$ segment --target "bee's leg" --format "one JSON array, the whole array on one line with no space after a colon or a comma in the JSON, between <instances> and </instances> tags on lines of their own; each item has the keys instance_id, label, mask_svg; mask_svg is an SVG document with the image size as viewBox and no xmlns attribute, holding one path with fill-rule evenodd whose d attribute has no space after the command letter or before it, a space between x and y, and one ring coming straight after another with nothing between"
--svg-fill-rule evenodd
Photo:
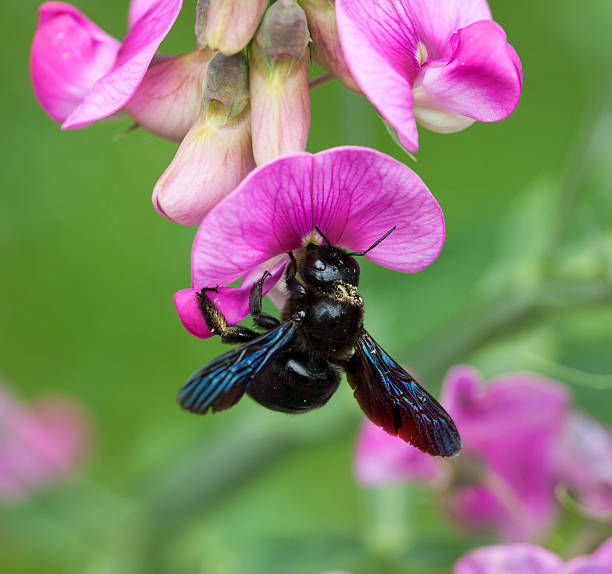
<instances>
[{"instance_id":1,"label":"bee's leg","mask_svg":"<svg viewBox=\"0 0 612 574\"><path fill-rule=\"evenodd\" d=\"M216 291L218 288L203 288L197 295L199 309L208 327L212 333L219 335L223 343L241 343L249 341L259 335L250 329L237 325L228 325L226 320L223 314L208 296L205 291Z\"/></svg>"},{"instance_id":2,"label":"bee's leg","mask_svg":"<svg viewBox=\"0 0 612 574\"><path fill-rule=\"evenodd\" d=\"M272 275L266 270L260 280L252 287L249 300L250 308L250 313L256 325L264 329L271 329L280 324L279 320L270 314L262 312L262 289L266 278Z\"/></svg>"},{"instance_id":3,"label":"bee's leg","mask_svg":"<svg viewBox=\"0 0 612 574\"><path fill-rule=\"evenodd\" d=\"M305 296L307 292L306 288L300 283L296 277L297 271L297 262L292 252L288 252L290 260L285 271L285 280L288 291L294 295L301 296Z\"/></svg>"}]
</instances>

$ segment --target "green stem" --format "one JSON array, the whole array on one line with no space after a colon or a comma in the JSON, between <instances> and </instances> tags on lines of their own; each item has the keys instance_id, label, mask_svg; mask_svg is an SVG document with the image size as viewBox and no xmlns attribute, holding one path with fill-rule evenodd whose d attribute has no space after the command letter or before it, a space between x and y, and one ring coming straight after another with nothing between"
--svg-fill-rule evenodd
<instances>
[{"instance_id":1,"label":"green stem","mask_svg":"<svg viewBox=\"0 0 612 574\"><path fill-rule=\"evenodd\" d=\"M309 81L309 89L312 90L316 88L324 85L336 79L336 76L330 73L331 72L326 72L316 77Z\"/></svg>"}]
</instances>

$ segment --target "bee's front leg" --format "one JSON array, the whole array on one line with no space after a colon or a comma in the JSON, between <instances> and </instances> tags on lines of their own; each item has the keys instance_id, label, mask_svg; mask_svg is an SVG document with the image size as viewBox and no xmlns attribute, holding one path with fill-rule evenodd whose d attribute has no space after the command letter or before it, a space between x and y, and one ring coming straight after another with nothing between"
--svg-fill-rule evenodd
<instances>
[{"instance_id":1,"label":"bee's front leg","mask_svg":"<svg viewBox=\"0 0 612 574\"><path fill-rule=\"evenodd\" d=\"M206 293L208 291L217 291L217 288L203 288L197 295L199 309L208 327L212 333L220 336L223 343L241 343L249 341L256 337L258 334L250 329L237 325L228 325L226 319L221 311L209 297Z\"/></svg>"},{"instance_id":2,"label":"bee's front leg","mask_svg":"<svg viewBox=\"0 0 612 574\"><path fill-rule=\"evenodd\" d=\"M266 278L272 275L266 270L261 278L252 288L249 301L250 305L250 313L255 324L260 327L268 330L273 328L280 324L279 320L270 314L262 312L262 289Z\"/></svg>"}]
</instances>

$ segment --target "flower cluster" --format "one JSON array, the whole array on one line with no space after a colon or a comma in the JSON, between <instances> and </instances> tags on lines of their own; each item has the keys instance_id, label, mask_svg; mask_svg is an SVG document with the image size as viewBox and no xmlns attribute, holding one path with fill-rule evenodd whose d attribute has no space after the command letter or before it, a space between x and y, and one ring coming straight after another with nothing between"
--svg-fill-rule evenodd
<instances>
[{"instance_id":1,"label":"flower cluster","mask_svg":"<svg viewBox=\"0 0 612 574\"><path fill-rule=\"evenodd\" d=\"M153 204L163 216L185 225L199 225L206 214L238 185L253 168L281 156L305 150L310 126L309 59L321 65L351 90L362 91L397 132L401 142L410 151L418 150L415 120L438 132L458 131L476 120L493 122L509 115L517 104L522 85L521 63L500 26L493 22L486 0L424 2L413 0L339 0L335 6L332 0L197 0L194 51L172 57L156 52L181 11L182 0L131 0L127 34L121 42L106 33L73 6L56 1L42 4L31 53L31 72L34 91L44 110L65 129L82 128L104 118L129 115L139 126L159 136L180 143L176 156L154 187Z\"/></svg>"},{"instance_id":2,"label":"flower cluster","mask_svg":"<svg viewBox=\"0 0 612 574\"><path fill-rule=\"evenodd\" d=\"M461 430L464 448L462 455L452 465L426 456L411 446L386 434L366 421L359 437L354 469L359 481L372 486L398 482L426 482L446 492L445 503L450 516L464 527L468 525L477 530L497 530L503 539L517 541L538 540L554 523L559 511L558 491L566 487L588 515L599 518L612 510L612 432L597 422L571 409L569 393L562 384L531 374L513 374L497 377L485 386L478 373L469 367L456 367L448 373L443 385L442 402Z\"/></svg>"}]
</instances>

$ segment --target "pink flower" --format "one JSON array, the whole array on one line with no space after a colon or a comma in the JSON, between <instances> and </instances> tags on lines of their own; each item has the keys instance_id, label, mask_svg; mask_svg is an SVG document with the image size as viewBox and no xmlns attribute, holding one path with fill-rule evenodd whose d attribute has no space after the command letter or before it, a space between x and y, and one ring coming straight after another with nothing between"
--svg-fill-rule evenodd
<instances>
[{"instance_id":1,"label":"pink flower","mask_svg":"<svg viewBox=\"0 0 612 574\"><path fill-rule=\"evenodd\" d=\"M448 374L443 385L441 402L453 418L462 437L464 450L457 460L447 463L426 457L409 445L388 435L366 422L357 447L356 462L357 479L367 484L379 484L402 480L435 480L451 488L450 511L459 523L477 528L497 529L502 538L508 540L530 540L536 538L550 526L555 518L558 506L555 496L555 487L561 476L558 460L558 445L569 414L569 395L562 385L535 375L524 374L499 376L484 386L477 372L467 367L456 367ZM387 452L393 449L398 451L392 458Z\"/></svg>"},{"instance_id":2,"label":"pink flower","mask_svg":"<svg viewBox=\"0 0 612 574\"><path fill-rule=\"evenodd\" d=\"M11 500L23 498L33 491L62 478L73 471L86 453L90 440L90 428L87 417L81 408L73 402L63 398L53 398L41 399L27 406L18 403L5 388L0 388L0 500Z\"/></svg>"},{"instance_id":3,"label":"pink flower","mask_svg":"<svg viewBox=\"0 0 612 574\"><path fill-rule=\"evenodd\" d=\"M301 153L279 158L252 171L242 183L207 215L197 232L192 251L192 288L176 292L175 303L182 322L193 335L204 338L212 336L198 309L195 294L204 287L220 286L217 294L208 293L232 324L247 316L250 287L268 270L272 275L263 285L266 293L280 280L288 259L287 252L300 249L317 236L313 229L318 226L332 243L356 251L364 250L395 225L397 230L366 256L383 266L404 272L417 272L433 262L442 248L444 237L444 222L439 206L424 184L412 170L386 155L366 148L342 147L315 154ZM277 285L274 295L275 301L283 300L282 289ZM240 287L228 285L242 277Z\"/></svg>"},{"instance_id":4,"label":"pink flower","mask_svg":"<svg viewBox=\"0 0 612 574\"><path fill-rule=\"evenodd\" d=\"M80 128L111 115L121 109L135 93L159 45L172 26L181 8L182 0L135 0L130 7L129 32L121 43L107 34L73 6L60 2L47 2L40 7L38 23L31 50L31 74L34 91L42 107L55 120L62 123L62 129Z\"/></svg>"},{"instance_id":5,"label":"pink flower","mask_svg":"<svg viewBox=\"0 0 612 574\"><path fill-rule=\"evenodd\" d=\"M465 128L475 121L492 122L507 118L517 105L522 87L522 71L520 61L501 27L493 21L486 0L337 0L336 7L339 33L345 56L353 77L377 109L397 132L401 143L412 153L418 150L417 121L427 128L442 133L454 132Z\"/></svg>"},{"instance_id":6,"label":"pink flower","mask_svg":"<svg viewBox=\"0 0 612 574\"><path fill-rule=\"evenodd\" d=\"M575 558L564 564L561 558L548 550L532 544L512 544L483 547L471 551L460 559L454 566L453 574L610 574L612 570L612 537L591 554Z\"/></svg>"}]
</instances>

